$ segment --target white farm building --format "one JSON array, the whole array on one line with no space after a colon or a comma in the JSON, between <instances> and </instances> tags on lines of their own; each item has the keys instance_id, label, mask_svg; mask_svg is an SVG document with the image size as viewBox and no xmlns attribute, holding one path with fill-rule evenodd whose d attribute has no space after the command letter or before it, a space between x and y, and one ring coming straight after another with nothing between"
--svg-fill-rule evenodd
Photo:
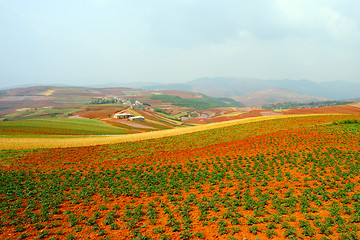
<instances>
[{"instance_id":1,"label":"white farm building","mask_svg":"<svg viewBox=\"0 0 360 240\"><path fill-rule=\"evenodd\" d=\"M117 113L113 115L113 118L120 119L128 119L132 117L134 117L134 115L130 113Z\"/></svg>"},{"instance_id":2,"label":"white farm building","mask_svg":"<svg viewBox=\"0 0 360 240\"><path fill-rule=\"evenodd\" d=\"M129 117L129 120L132 121L145 121L145 118L142 116L132 116L134 117Z\"/></svg>"}]
</instances>

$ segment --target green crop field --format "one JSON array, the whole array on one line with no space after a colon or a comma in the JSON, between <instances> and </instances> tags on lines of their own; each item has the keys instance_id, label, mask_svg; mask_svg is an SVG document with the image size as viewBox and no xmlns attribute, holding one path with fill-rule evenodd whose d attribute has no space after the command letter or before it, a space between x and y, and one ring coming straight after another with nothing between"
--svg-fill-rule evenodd
<instances>
[{"instance_id":1,"label":"green crop field","mask_svg":"<svg viewBox=\"0 0 360 240\"><path fill-rule=\"evenodd\" d=\"M6 119L11 120L12 120L32 119L37 118L43 118L68 116L68 115L81 110L81 108L70 108L68 107L64 108L60 108L44 107L42 108L27 108L17 109L17 111L16 112L5 115Z\"/></svg>"},{"instance_id":2,"label":"green crop field","mask_svg":"<svg viewBox=\"0 0 360 240\"><path fill-rule=\"evenodd\" d=\"M42 136L61 135L105 135L124 134L129 132L129 130L111 126L105 124L99 121L91 119L32 119L28 120L24 120L6 121L0 122L0 126L1 136L23 137L24 136L29 137L34 136L38 137L44 135Z\"/></svg>"}]
</instances>

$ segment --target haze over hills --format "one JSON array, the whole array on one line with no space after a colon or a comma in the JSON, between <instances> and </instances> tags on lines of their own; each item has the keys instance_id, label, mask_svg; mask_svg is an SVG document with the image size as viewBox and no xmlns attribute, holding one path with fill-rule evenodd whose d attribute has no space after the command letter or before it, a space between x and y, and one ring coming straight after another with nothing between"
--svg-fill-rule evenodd
<instances>
[{"instance_id":1,"label":"haze over hills","mask_svg":"<svg viewBox=\"0 0 360 240\"><path fill-rule=\"evenodd\" d=\"M328 99L324 98L318 97L301 94L294 92L286 90L279 89L273 88L270 88L262 90L256 92L247 94L242 96L236 96L231 98L236 99L234 100L241 102L247 106L261 106L275 103L294 102L305 103L321 101L325 101Z\"/></svg>"},{"instance_id":2,"label":"haze over hills","mask_svg":"<svg viewBox=\"0 0 360 240\"><path fill-rule=\"evenodd\" d=\"M306 102L330 100L340 100L355 99L360 97L360 84L342 81L324 82L315 82L308 80L291 80L287 79L279 80L266 80L249 78L213 77L215 78L201 78L182 83L173 83L169 84L163 83L141 82L124 83L116 82L96 85L86 86L88 88L99 88L116 87L148 90L152 91L165 90L177 90L200 93L213 97L224 97L231 98L248 106L259 106L276 103L285 102Z\"/></svg>"},{"instance_id":3,"label":"haze over hills","mask_svg":"<svg viewBox=\"0 0 360 240\"><path fill-rule=\"evenodd\" d=\"M325 82L315 82L308 80L291 80L287 79L279 80L266 80L251 78L240 78L216 77L214 78L200 78L188 82L175 84L145 84L135 83L137 87L154 90L167 90L172 89L197 92L216 97L231 97L242 102L246 105L258 106L259 105L284 101L297 101L304 102L329 99L330 100L338 100L358 98L360 94L360 84L352 83L343 81ZM135 85L129 84L124 85L128 87L135 87Z\"/></svg>"}]
</instances>

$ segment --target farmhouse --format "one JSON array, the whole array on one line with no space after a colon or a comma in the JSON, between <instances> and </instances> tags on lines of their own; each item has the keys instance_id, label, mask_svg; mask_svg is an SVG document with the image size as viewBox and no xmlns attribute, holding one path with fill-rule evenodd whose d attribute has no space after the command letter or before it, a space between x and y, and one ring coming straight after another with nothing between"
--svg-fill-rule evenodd
<instances>
[{"instance_id":1,"label":"farmhouse","mask_svg":"<svg viewBox=\"0 0 360 240\"><path fill-rule=\"evenodd\" d=\"M117 113L113 115L113 118L120 119L127 119L131 117L134 117L134 115L130 113Z\"/></svg>"},{"instance_id":2,"label":"farmhouse","mask_svg":"<svg viewBox=\"0 0 360 240\"><path fill-rule=\"evenodd\" d=\"M132 116L134 117L129 117L129 120L132 121L145 121L145 118L142 116Z\"/></svg>"}]
</instances>

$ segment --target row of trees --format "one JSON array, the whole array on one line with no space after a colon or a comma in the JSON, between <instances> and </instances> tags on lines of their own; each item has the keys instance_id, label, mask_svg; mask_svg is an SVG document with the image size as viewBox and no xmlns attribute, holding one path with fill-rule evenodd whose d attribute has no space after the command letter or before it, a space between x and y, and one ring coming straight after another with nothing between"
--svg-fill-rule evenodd
<instances>
[{"instance_id":1,"label":"row of trees","mask_svg":"<svg viewBox=\"0 0 360 240\"><path fill-rule=\"evenodd\" d=\"M330 101L321 101L305 103L295 102L286 102L273 104L263 105L262 108L267 110L282 109L290 109L309 108L313 108L331 106L341 105L345 105L353 102L349 101L332 101L328 100Z\"/></svg>"}]
</instances>

